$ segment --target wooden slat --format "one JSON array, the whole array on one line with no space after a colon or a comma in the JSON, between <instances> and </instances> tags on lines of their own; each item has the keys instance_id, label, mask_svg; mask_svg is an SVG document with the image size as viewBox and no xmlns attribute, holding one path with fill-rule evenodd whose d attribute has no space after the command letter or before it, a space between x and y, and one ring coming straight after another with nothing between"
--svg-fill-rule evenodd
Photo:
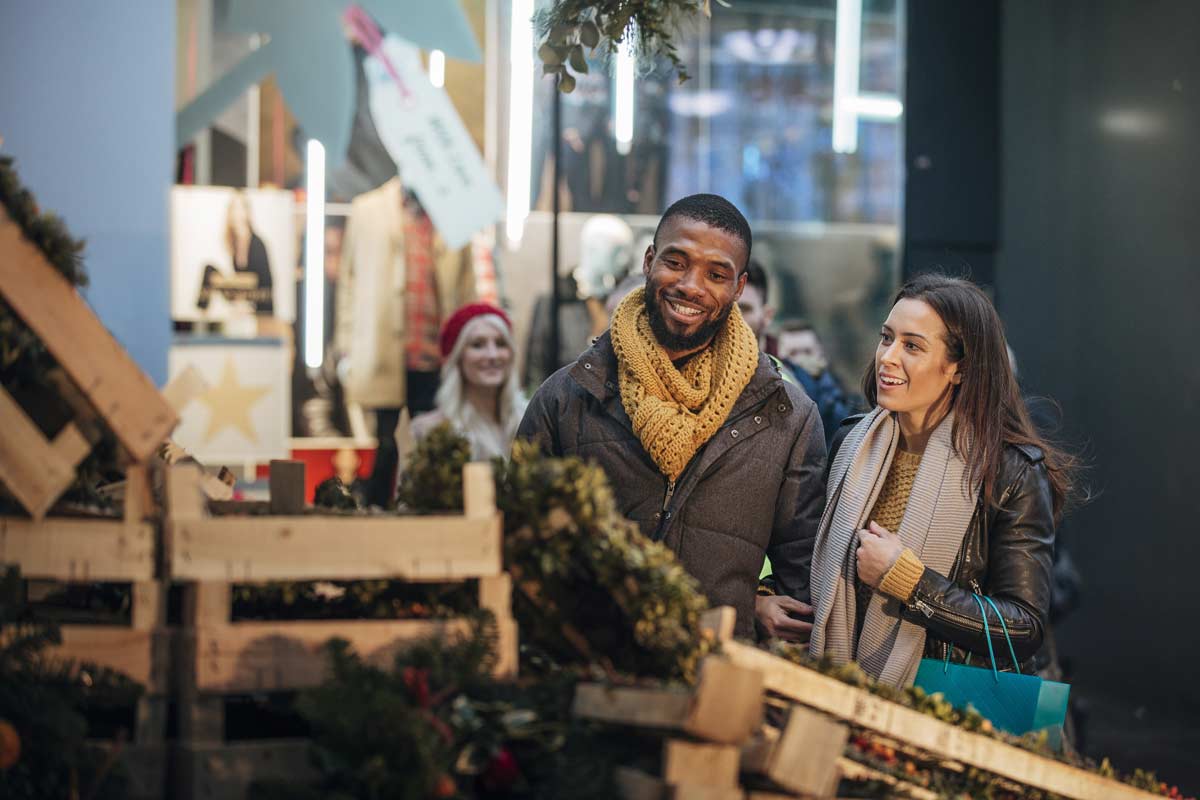
<instances>
[{"instance_id":1,"label":"wooden slat","mask_svg":"<svg viewBox=\"0 0 1200 800\"><path fill-rule=\"evenodd\" d=\"M389 578L432 581L496 575L501 573L501 522L498 513L486 519L469 519L461 516L295 517L227 517L168 521L167 559L169 576L176 579L247 581Z\"/></svg>"},{"instance_id":2,"label":"wooden slat","mask_svg":"<svg viewBox=\"0 0 1200 800\"><path fill-rule=\"evenodd\" d=\"M895 797L916 800L938 800L942 796L937 793L915 784L901 780L887 773L869 767L847 758L842 757L836 760L836 766L842 777L851 781L876 782L884 783L889 786Z\"/></svg>"},{"instance_id":3,"label":"wooden slat","mask_svg":"<svg viewBox=\"0 0 1200 800\"><path fill-rule=\"evenodd\" d=\"M0 208L0 294L36 335L105 420L108 426L135 461L145 462L177 423L177 416L146 374L141 370L111 335L74 288L21 233L17 225Z\"/></svg>"},{"instance_id":4,"label":"wooden slat","mask_svg":"<svg viewBox=\"0 0 1200 800\"><path fill-rule=\"evenodd\" d=\"M709 656L703 661L696 687L690 691L679 688L614 687L592 683L582 683L577 686L572 712L578 716L617 724L680 731L707 741L730 744L741 744L761 725L764 695L761 675L752 670L745 670L721 657Z\"/></svg>"},{"instance_id":5,"label":"wooden slat","mask_svg":"<svg viewBox=\"0 0 1200 800\"><path fill-rule=\"evenodd\" d=\"M19 564L23 577L73 581L145 581L154 579L155 563L155 538L153 525L145 523L131 525L118 521L53 518L39 522L14 518L0 518L0 563Z\"/></svg>"},{"instance_id":6,"label":"wooden slat","mask_svg":"<svg viewBox=\"0 0 1200 800\"><path fill-rule=\"evenodd\" d=\"M518 647L518 628L511 609L512 580L508 573L479 578L479 607L492 611L498 625L498 660L494 673L498 679L513 679L517 677L519 656Z\"/></svg>"},{"instance_id":7,"label":"wooden slat","mask_svg":"<svg viewBox=\"0 0 1200 800\"><path fill-rule=\"evenodd\" d=\"M736 609L730 606L719 606L708 609L701 615L700 624L701 631L715 642L722 643L732 639L736 623Z\"/></svg>"},{"instance_id":8,"label":"wooden slat","mask_svg":"<svg viewBox=\"0 0 1200 800\"><path fill-rule=\"evenodd\" d=\"M667 739L663 746L663 756L662 779L669 784L697 784L710 787L737 788L739 768L739 748L734 745L713 744L674 739Z\"/></svg>"},{"instance_id":9,"label":"wooden slat","mask_svg":"<svg viewBox=\"0 0 1200 800\"><path fill-rule=\"evenodd\" d=\"M89 662L114 669L143 685L150 694L165 691L169 666L169 649L165 631L139 630L123 626L66 625L61 627L62 643L47 650L54 657Z\"/></svg>"},{"instance_id":10,"label":"wooden slat","mask_svg":"<svg viewBox=\"0 0 1200 800\"><path fill-rule=\"evenodd\" d=\"M697 783L680 784L674 785L638 769L619 766L614 771L614 778L620 800L745 800L746 794L739 788L722 786L708 786Z\"/></svg>"},{"instance_id":11,"label":"wooden slat","mask_svg":"<svg viewBox=\"0 0 1200 800\"><path fill-rule=\"evenodd\" d=\"M464 491L464 515L469 518L478 519L491 517L495 511L495 485L491 465L486 462L474 462L464 465L463 469Z\"/></svg>"},{"instance_id":12,"label":"wooden slat","mask_svg":"<svg viewBox=\"0 0 1200 800\"><path fill-rule=\"evenodd\" d=\"M897 739L936 756L964 763L1029 786L1078 800L1147 800L1155 796L1126 785L965 730L888 701L750 646L735 642L723 644L722 653L735 663L761 672L768 690L841 719Z\"/></svg>"},{"instance_id":13,"label":"wooden slat","mask_svg":"<svg viewBox=\"0 0 1200 800\"><path fill-rule=\"evenodd\" d=\"M791 792L817 796L828 796L834 793L838 780L835 762L843 753L848 736L847 726L813 710L800 706L791 706L782 731L772 728L765 728L742 751L742 771L763 775L779 786Z\"/></svg>"},{"instance_id":14,"label":"wooden slat","mask_svg":"<svg viewBox=\"0 0 1200 800\"><path fill-rule=\"evenodd\" d=\"M292 690L317 685L326 676L328 665L324 645L334 637L347 639L359 654L371 663L390 667L397 652L418 639L469 633L467 621L460 620L356 620L257 622L240 622L221 627L203 627L196 630L195 657L196 688L200 691L223 692Z\"/></svg>"},{"instance_id":15,"label":"wooden slat","mask_svg":"<svg viewBox=\"0 0 1200 800\"><path fill-rule=\"evenodd\" d=\"M82 456L72 459L82 438L71 423L60 434L61 448L46 440L41 431L9 393L0 386L0 467L0 480L34 519L40 519L59 497L75 480L75 467Z\"/></svg>"}]
</instances>

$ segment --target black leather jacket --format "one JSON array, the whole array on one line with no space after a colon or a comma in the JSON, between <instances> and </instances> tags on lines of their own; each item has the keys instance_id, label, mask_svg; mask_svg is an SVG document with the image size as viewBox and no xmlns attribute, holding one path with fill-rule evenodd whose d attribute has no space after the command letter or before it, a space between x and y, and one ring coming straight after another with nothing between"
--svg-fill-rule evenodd
<instances>
[{"instance_id":1,"label":"black leather jacket","mask_svg":"<svg viewBox=\"0 0 1200 800\"><path fill-rule=\"evenodd\" d=\"M1037 668L1035 657L1043 643L1051 603L1051 573L1055 532L1051 486L1040 449L1033 446L1005 446L997 482L997 505L986 509L981 498L949 577L926 567L909 601L900 605L900 617L927 629L925 657L944 658L949 647L952 661L964 662L969 654L972 665L985 666L990 662L981 611L972 594L990 596L1003 616L1023 675ZM1012 659L999 622L987 601L988 623L997 665L1002 669L1012 670ZM828 465L832 463L845 436L862 415L846 419L832 439Z\"/></svg>"}]
</instances>

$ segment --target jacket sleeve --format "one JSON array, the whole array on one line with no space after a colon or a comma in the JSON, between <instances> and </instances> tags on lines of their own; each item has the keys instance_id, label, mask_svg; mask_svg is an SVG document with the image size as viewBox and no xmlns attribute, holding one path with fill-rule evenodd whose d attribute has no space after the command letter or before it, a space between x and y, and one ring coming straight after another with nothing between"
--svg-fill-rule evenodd
<instances>
[{"instance_id":1,"label":"jacket sleeve","mask_svg":"<svg viewBox=\"0 0 1200 800\"><path fill-rule=\"evenodd\" d=\"M1004 618L1017 658L1024 660L1034 655L1042 644L1050 603L1054 531L1051 487L1044 465L1039 461L1024 466L990 524L987 569L983 585L976 590L992 599ZM971 589L960 588L948 578L926 567L903 613L904 617L923 626L938 638L985 657L988 652L981 612ZM1002 628L990 606L985 603L992 644L998 664L1011 661Z\"/></svg>"},{"instance_id":2,"label":"jacket sleeve","mask_svg":"<svg viewBox=\"0 0 1200 800\"><path fill-rule=\"evenodd\" d=\"M787 594L806 603L810 602L810 573L813 550L825 499L825 438L816 404L809 404L808 411L793 445L783 482L778 495L771 540L767 551L773 573L767 585L780 594Z\"/></svg>"},{"instance_id":3,"label":"jacket sleeve","mask_svg":"<svg viewBox=\"0 0 1200 800\"><path fill-rule=\"evenodd\" d=\"M516 438L535 442L544 454L554 457L563 455L559 434L559 415L561 392L566 390L560 385L565 377L560 373L546 381L535 393L528 405L516 433Z\"/></svg>"}]
</instances>

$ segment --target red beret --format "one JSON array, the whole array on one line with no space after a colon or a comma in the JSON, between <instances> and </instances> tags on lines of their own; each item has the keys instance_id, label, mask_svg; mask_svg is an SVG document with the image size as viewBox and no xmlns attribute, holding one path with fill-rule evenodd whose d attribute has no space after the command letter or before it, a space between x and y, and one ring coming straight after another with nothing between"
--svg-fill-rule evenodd
<instances>
[{"instance_id":1,"label":"red beret","mask_svg":"<svg viewBox=\"0 0 1200 800\"><path fill-rule=\"evenodd\" d=\"M452 351L464 327L472 320L477 317L487 315L494 315L501 318L510 332L512 328L510 319L502 309L487 303L472 303L461 307L453 313L443 326L440 335L440 346L443 359L448 357Z\"/></svg>"}]
</instances>

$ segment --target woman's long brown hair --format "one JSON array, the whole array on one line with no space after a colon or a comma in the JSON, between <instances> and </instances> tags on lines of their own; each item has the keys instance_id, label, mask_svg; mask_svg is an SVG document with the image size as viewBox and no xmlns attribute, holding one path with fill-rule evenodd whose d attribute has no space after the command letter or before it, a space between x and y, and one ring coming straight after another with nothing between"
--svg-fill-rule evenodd
<instances>
[{"instance_id":1,"label":"woman's long brown hair","mask_svg":"<svg viewBox=\"0 0 1200 800\"><path fill-rule=\"evenodd\" d=\"M952 438L955 449L967 463L971 482L980 484L984 500L990 506L997 505L996 484L1005 445L1031 445L1041 449L1052 490L1054 515L1057 520L1074 494L1074 474L1078 466L1077 458L1046 440L1034 427L1010 363L1003 326L991 300L974 284L965 280L932 273L920 275L907 283L898 291L892 305L903 299L917 299L929 305L938 315L947 329L945 340L948 360L957 363L963 380L955 388L951 406L955 414ZM870 406L878 404L874 358L863 375L862 390Z\"/></svg>"}]
</instances>

